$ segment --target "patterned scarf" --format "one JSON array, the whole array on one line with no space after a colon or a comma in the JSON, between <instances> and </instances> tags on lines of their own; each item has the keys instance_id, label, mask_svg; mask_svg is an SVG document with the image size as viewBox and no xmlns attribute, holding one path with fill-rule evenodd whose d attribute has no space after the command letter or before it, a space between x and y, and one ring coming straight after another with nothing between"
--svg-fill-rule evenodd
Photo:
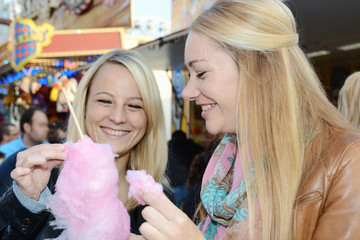
<instances>
[{"instance_id":1,"label":"patterned scarf","mask_svg":"<svg viewBox=\"0 0 360 240\"><path fill-rule=\"evenodd\" d=\"M240 160L236 145L236 134L227 134L218 145L211 158L204 174L202 182L201 199L204 206L208 214L207 218L198 225L207 240L219 239L225 234L226 229L244 220L248 214L248 210L246 198L246 189Z\"/></svg>"}]
</instances>

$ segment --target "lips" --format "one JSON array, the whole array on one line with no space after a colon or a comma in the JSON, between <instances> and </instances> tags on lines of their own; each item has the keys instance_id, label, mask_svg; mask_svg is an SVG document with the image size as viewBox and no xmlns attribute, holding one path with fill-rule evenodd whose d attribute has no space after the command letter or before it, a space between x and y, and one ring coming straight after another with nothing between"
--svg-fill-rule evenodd
<instances>
[{"instance_id":1,"label":"lips","mask_svg":"<svg viewBox=\"0 0 360 240\"><path fill-rule=\"evenodd\" d=\"M216 103L213 103L209 104L197 104L200 105L202 109L201 116L202 118L206 119L207 115L210 114L217 104Z\"/></svg>"},{"instance_id":2,"label":"lips","mask_svg":"<svg viewBox=\"0 0 360 240\"><path fill-rule=\"evenodd\" d=\"M107 134L115 136L121 136L125 135L129 133L129 131L117 130L112 129L103 127L101 127L102 131L106 133Z\"/></svg>"}]
</instances>

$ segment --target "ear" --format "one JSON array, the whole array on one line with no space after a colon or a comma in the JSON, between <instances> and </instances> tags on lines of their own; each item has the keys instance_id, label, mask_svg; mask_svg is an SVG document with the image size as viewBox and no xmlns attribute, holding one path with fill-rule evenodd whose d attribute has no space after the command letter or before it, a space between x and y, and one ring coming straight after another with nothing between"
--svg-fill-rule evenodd
<instances>
[{"instance_id":1,"label":"ear","mask_svg":"<svg viewBox=\"0 0 360 240\"><path fill-rule=\"evenodd\" d=\"M9 138L9 135L5 134L2 134L2 137L3 141L7 142Z\"/></svg>"},{"instance_id":2,"label":"ear","mask_svg":"<svg viewBox=\"0 0 360 240\"><path fill-rule=\"evenodd\" d=\"M7 142L7 135L6 134L2 134L1 139L3 140L1 141Z\"/></svg>"},{"instance_id":3,"label":"ear","mask_svg":"<svg viewBox=\"0 0 360 240\"><path fill-rule=\"evenodd\" d=\"M24 132L26 133L30 132L31 128L31 125L28 123L24 123L23 128L24 128Z\"/></svg>"}]
</instances>

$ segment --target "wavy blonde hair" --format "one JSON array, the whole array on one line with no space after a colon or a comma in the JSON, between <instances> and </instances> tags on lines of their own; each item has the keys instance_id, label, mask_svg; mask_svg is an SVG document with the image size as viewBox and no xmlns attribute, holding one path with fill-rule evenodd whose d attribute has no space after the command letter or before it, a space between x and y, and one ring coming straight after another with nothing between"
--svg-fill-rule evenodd
<instances>
[{"instance_id":1,"label":"wavy blonde hair","mask_svg":"<svg viewBox=\"0 0 360 240\"><path fill-rule=\"evenodd\" d=\"M167 180L164 176L167 160L167 148L164 117L160 95L156 80L152 71L148 66L142 56L136 52L130 51L114 50L105 54L92 64L83 77L80 82L75 97L73 107L81 129L84 134L87 134L85 123L86 104L90 87L96 74L102 66L108 63L124 65L129 70L134 77L142 97L144 105L144 110L148 119L146 133L142 139L134 148L131 152L128 165L128 169L135 170L145 169L147 173L154 177L155 181L160 182L168 186ZM76 142L80 139L80 135L77 129L72 114L69 119L67 140ZM128 210L132 209L137 206L136 200L132 199L125 204Z\"/></svg>"},{"instance_id":2,"label":"wavy blonde hair","mask_svg":"<svg viewBox=\"0 0 360 240\"><path fill-rule=\"evenodd\" d=\"M293 232L293 224L295 200L303 175L313 165L304 162L304 158L306 146L311 136L323 129L324 125L344 128L343 119L335 107L328 100L319 80L307 58L298 45L298 38L295 21L291 11L279 0L219 0L208 10L201 14L192 24L191 30L205 35L215 40L236 61L239 72L236 130L243 167L247 191L249 211L249 223L250 239L255 238L255 206L258 202L262 222L260 235L262 239L291 239ZM314 150L314 154L321 153L321 145ZM253 163L254 169L253 173L247 171ZM311 161L316 161L316 157L310 157Z\"/></svg>"},{"instance_id":3,"label":"wavy blonde hair","mask_svg":"<svg viewBox=\"0 0 360 240\"><path fill-rule=\"evenodd\" d=\"M346 79L344 84L339 93L338 104L338 108L341 114L356 128L360 129L360 72L355 72Z\"/></svg>"}]
</instances>

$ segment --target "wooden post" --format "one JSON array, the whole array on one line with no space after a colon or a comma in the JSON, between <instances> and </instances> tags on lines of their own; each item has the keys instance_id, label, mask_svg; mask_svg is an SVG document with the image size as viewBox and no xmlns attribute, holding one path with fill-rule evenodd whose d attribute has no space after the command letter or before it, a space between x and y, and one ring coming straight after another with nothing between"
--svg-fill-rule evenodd
<instances>
[{"instance_id":1,"label":"wooden post","mask_svg":"<svg viewBox=\"0 0 360 240\"><path fill-rule=\"evenodd\" d=\"M0 18L0 24L9 25L10 25L11 21L8 19L6 19Z\"/></svg>"}]
</instances>

